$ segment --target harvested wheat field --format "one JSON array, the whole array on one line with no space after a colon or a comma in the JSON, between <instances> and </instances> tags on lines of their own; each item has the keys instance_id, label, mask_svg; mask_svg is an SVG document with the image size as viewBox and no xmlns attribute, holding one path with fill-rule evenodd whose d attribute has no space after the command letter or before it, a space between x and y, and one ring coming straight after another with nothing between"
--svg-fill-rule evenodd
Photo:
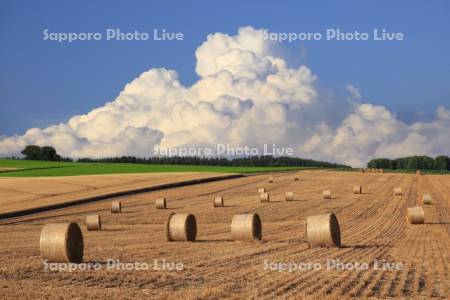
<instances>
[{"instance_id":1,"label":"harvested wheat field","mask_svg":"<svg viewBox=\"0 0 450 300\"><path fill-rule=\"evenodd\" d=\"M91 298L106 297L137 299L225 299L343 299L352 297L378 299L394 298L413 299L448 299L450 295L450 176L362 173L319 171L301 172L251 176L165 190L120 198L123 213L110 214L111 200L6 220L0 226L0 297L7 298L18 296L33 298ZM77 222L80 226L84 237L84 266L94 266L99 270L46 270L39 249L40 234L44 224ZM341 247L309 247L306 241L304 224L306 217L335 212L340 227ZM168 241L165 230L170 213L183 214L191 213L195 216L197 233L195 242ZM233 215L258 213L262 224L262 240L233 241L230 230ZM422 206L422 194L431 194L433 204L425 206L425 224L409 225L406 216L407 207ZM88 214L100 214L102 222L102 231L87 231L84 222ZM270 195L270 202L261 202L257 190L263 186ZM224 207L214 208L212 201L218 194L226 199ZM167 198L167 209L155 209L155 199ZM325 188L333 192L332 199L323 199L322 192ZM285 201L285 194L288 190L296 195L294 201ZM394 187L402 187L404 195L396 197L393 193ZM353 194L352 187L361 184L363 193ZM106 265L109 260L117 260L128 265ZM273 183L268 183L268 177L274 177Z\"/></svg>"},{"instance_id":2,"label":"harvested wheat field","mask_svg":"<svg viewBox=\"0 0 450 300\"><path fill-rule=\"evenodd\" d=\"M227 174L207 173L148 173L146 174L130 174L96 175L57 177L22 178L12 177L0 178L0 213L9 212L22 209L26 209L48 205L62 203L77 199L118 192L190 180L222 176Z\"/></svg>"}]
</instances>

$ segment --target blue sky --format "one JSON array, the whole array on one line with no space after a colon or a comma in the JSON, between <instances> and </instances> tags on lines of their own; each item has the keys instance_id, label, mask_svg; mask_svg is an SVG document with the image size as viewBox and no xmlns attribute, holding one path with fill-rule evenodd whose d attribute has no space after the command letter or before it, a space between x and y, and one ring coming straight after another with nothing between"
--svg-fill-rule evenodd
<instances>
[{"instance_id":1,"label":"blue sky","mask_svg":"<svg viewBox=\"0 0 450 300\"><path fill-rule=\"evenodd\" d=\"M189 1L124 1L116 4L111 1L2 1L0 3L0 135L20 134L30 127L43 127L68 120L72 115L85 113L114 99L127 83L143 72L154 67L164 67L177 70L183 84L190 85L198 79L195 73L195 51L209 33L220 32L235 34L239 27L247 25L276 32L316 32L331 28L340 28L346 31L371 31L375 28L404 33L407 40L392 42L360 41L351 42L323 41L283 43L293 65L305 64L318 76L321 87L344 98L346 84L354 84L367 100L375 104L381 104L397 114L400 119L408 122L415 121L422 115L423 119L431 118L437 106L450 104L450 5L448 1L344 1L310 1L302 3L298 1L222 1ZM46 28L54 32L103 32L107 28L119 28L123 31L151 31L155 28L164 28L169 31L184 32L184 42L169 42L139 41L117 42L106 41L63 43L44 41L42 32Z\"/></svg>"}]
</instances>

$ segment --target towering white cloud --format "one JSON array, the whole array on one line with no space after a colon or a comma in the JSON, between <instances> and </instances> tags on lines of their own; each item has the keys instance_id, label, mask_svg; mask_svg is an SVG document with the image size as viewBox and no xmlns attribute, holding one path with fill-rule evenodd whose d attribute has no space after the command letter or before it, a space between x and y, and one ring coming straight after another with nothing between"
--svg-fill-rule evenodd
<instances>
[{"instance_id":1,"label":"towering white cloud","mask_svg":"<svg viewBox=\"0 0 450 300\"><path fill-rule=\"evenodd\" d=\"M317 77L305 65L294 69L279 55L274 42L264 40L263 31L244 26L235 37L220 33L209 35L207 39L196 51L197 64L196 71L201 78L189 88L180 84L176 71L163 69L152 69L145 72L126 86L115 100L86 114L72 117L66 124L58 124L44 129L34 128L20 136L0 137L0 155L18 154L27 144L53 145L61 155L76 157L99 157L123 155L151 156L155 146L162 148L189 146L213 146L218 143L240 147L246 146L262 149L264 144L276 144L282 147L293 147L297 156L336 161L359 166L372 157L392 157L415 154L435 155L448 153L450 146L450 111L443 106L438 109L434 122L405 125L384 107L365 103L355 103L361 99L360 91L352 85L347 86L350 96L349 101L329 98L319 92L316 86Z\"/></svg>"}]
</instances>

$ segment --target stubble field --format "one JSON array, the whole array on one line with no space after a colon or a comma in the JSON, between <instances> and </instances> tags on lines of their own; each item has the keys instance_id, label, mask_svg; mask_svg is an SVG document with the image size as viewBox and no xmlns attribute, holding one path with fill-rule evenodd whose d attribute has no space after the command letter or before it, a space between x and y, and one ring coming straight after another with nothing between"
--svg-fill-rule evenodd
<instances>
[{"instance_id":1,"label":"stubble field","mask_svg":"<svg viewBox=\"0 0 450 300\"><path fill-rule=\"evenodd\" d=\"M0 297L5 298L21 297L40 298L94 298L105 297L126 298L173 299L182 297L186 299L264 299L285 298L289 299L362 298L448 299L450 286L449 256L450 242L450 176L391 174L366 174L345 172L304 171L295 173L264 174L149 193L122 198L123 214L111 214L109 201L38 214L4 221L0 228ZM85 249L84 262L100 264L101 270L78 270L71 272L45 270L39 252L39 237L43 224L70 221L79 223L84 234ZM339 248L308 248L305 238L303 222L306 216L321 214L334 211L340 222L343 246ZM164 224L170 212L195 214L197 221L198 233L196 242L166 242ZM263 242L247 243L230 240L230 224L232 215L257 212L262 220ZM421 196L426 193L432 194L433 202L425 207L425 225L408 225L405 218L406 207L422 205ZM106 262L110 259L119 260L124 263L146 263L151 267L147 270L107 270ZM100 213L104 229L97 232L87 231L83 221L88 213ZM327 260L356 264L368 263L368 269L340 270L327 267ZM281 263L314 264L323 268L288 271L275 270ZM266 187L272 195L271 203L260 203L257 191L257 187ZM184 270L154 270L154 259L161 269L163 261L182 265ZM165 196L168 200L168 210L155 210L154 199ZM376 268L374 260L403 266L392 270ZM224 197L226 207L213 209L212 200L217 194ZM322 189L331 189L334 199L322 199ZM294 191L295 201L284 201L285 191ZM352 194L352 185L363 185L363 194ZM393 189L398 186L403 188L405 196L393 196ZM268 176L274 176L275 183L267 183ZM296 175L300 181L293 181Z\"/></svg>"},{"instance_id":2,"label":"stubble field","mask_svg":"<svg viewBox=\"0 0 450 300\"><path fill-rule=\"evenodd\" d=\"M136 189L192 180L223 176L228 174L209 173L185 172L175 173L120 174L75 176L47 177L9 177L0 179L0 213L12 212L18 210L29 209L46 205L58 204L94 196L120 192Z\"/></svg>"}]
</instances>

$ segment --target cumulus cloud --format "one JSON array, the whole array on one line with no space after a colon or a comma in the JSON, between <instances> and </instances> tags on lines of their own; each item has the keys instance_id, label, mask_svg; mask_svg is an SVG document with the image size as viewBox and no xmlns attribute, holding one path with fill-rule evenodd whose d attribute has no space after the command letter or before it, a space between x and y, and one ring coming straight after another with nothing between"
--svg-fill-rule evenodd
<instances>
[{"instance_id":1,"label":"cumulus cloud","mask_svg":"<svg viewBox=\"0 0 450 300\"><path fill-rule=\"evenodd\" d=\"M27 144L53 145L61 155L76 157L100 157L124 155L151 156L155 145L159 148L214 146L219 143L239 147L247 146L262 149L264 144L276 144L281 147L292 147L298 156L334 161L359 166L372 157L392 157L415 154L437 155L446 153L450 147L450 111L444 107L439 108L434 121L407 125L400 121L384 107L360 102L362 98L358 89L351 84L346 87L351 97L350 101L329 98L317 89L318 78L307 66L291 67L286 60L278 55L277 46L274 41L264 40L263 31L244 26L233 36L221 33L210 34L196 52L196 71L200 78L191 87L184 86L179 82L177 72L162 68L148 70L125 86L115 100L86 114L72 117L67 123L50 126L44 129L34 128L19 136L0 137L0 155L18 154Z\"/></svg>"}]
</instances>

